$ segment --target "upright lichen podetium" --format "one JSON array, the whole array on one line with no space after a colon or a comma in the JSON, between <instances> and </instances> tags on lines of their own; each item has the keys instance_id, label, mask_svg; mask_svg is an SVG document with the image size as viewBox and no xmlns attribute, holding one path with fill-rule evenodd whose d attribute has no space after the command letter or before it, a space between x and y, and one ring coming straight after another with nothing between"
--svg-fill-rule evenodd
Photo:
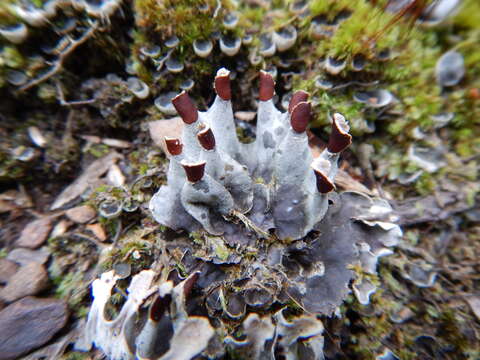
<instances>
[{"instance_id":1,"label":"upright lichen podetium","mask_svg":"<svg viewBox=\"0 0 480 360\"><path fill-rule=\"evenodd\" d=\"M276 108L273 101L275 84L271 75L263 71L258 75L260 83L256 140L251 144L241 144L236 135L231 99L229 71L223 68L218 71L214 81L214 88L217 94L214 103L207 112L199 112L185 91L171 101L185 123L181 139L166 139L167 143L176 142L175 150L167 147L172 164L167 175L168 181L151 200L150 208L155 219L161 224L172 228L193 231L201 225L208 233L215 235L238 233L238 223L230 220L237 217L261 230L259 234L273 232L278 238L295 240L304 237L324 216L328 208L327 194L333 190L339 155L351 142L347 120L340 114L333 114L331 135L328 146L318 159L314 160L309 148L306 131L312 112L307 93L299 91L293 95L287 113L282 113ZM180 164L184 168L186 176L178 175ZM185 217L188 221L178 220Z\"/></svg>"}]
</instances>

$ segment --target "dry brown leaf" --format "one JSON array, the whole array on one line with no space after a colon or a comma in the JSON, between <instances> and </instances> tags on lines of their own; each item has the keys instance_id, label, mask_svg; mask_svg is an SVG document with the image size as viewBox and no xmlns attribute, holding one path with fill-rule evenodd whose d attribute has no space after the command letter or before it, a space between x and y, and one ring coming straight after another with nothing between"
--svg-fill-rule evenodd
<instances>
[{"instance_id":1,"label":"dry brown leaf","mask_svg":"<svg viewBox=\"0 0 480 360\"><path fill-rule=\"evenodd\" d=\"M108 171L108 169L120 159L122 155L116 152L112 152L105 156L92 162L78 178L71 184L64 189L51 206L51 210L57 209L63 206L69 202L75 199L85 192L92 184L97 183L100 177Z\"/></svg>"}]
</instances>

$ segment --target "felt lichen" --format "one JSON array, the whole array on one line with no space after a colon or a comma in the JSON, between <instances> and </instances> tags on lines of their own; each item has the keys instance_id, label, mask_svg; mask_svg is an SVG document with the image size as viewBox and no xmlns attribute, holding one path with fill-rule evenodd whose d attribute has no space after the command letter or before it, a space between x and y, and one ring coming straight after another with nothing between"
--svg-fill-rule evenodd
<instances>
[{"instance_id":1,"label":"felt lichen","mask_svg":"<svg viewBox=\"0 0 480 360\"><path fill-rule=\"evenodd\" d=\"M349 292L353 293L361 304L368 304L379 283L377 276L378 258L392 254L402 235L388 201L350 192L336 193L334 182L339 154L352 143L347 120L339 113L333 114L329 142L319 157L313 158L308 144L306 131L312 112L307 93L301 91L294 93L285 114L274 107L275 82L269 73L259 73L260 83L256 140L248 144L241 143L236 135L231 102L235 96L231 90L229 70L219 69L214 81L216 97L211 108L201 113L185 91L171 100L184 123L182 138L164 138L170 161L167 174L167 181L152 198L149 206L154 218L162 225L178 231L186 230L191 236L175 236L164 244L165 251L153 269L170 264L161 271L145 270L132 279L127 302L115 319L110 321L99 317L116 281L115 272L104 273L93 285L94 300L87 326L87 336L112 359L131 359L152 348L155 340L157 349L148 356L157 359L169 359L177 344L183 343L183 324L200 323L208 335L191 343L196 352L178 358L189 359L200 352L208 356L220 356L223 351L213 345L220 340L234 353L255 359L262 358L262 354L279 351L295 358L305 351L313 353L316 360L323 357L323 323L311 314L333 316ZM143 329L132 330L123 314L141 314ZM148 315L139 308L141 303L151 304ZM149 282L137 289L138 282L145 277ZM163 318L155 316L160 302ZM176 288L193 290L184 294ZM205 314L200 319L189 314ZM130 345L114 347L113 343ZM119 329L111 338L113 328ZM184 302L189 304L188 309L182 307ZM161 278L154 282L155 273Z\"/></svg>"}]
</instances>

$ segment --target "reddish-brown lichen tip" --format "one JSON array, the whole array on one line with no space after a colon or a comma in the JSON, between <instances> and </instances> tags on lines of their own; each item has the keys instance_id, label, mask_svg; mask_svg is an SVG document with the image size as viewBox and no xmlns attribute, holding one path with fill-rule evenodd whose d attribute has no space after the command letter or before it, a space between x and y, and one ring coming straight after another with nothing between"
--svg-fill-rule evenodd
<instances>
[{"instance_id":1,"label":"reddish-brown lichen tip","mask_svg":"<svg viewBox=\"0 0 480 360\"><path fill-rule=\"evenodd\" d=\"M338 113L333 114L332 129L330 136L327 148L331 153L338 153L346 149L350 145L352 141L352 136L348 133L349 129L348 124L344 116Z\"/></svg>"},{"instance_id":2,"label":"reddish-brown lichen tip","mask_svg":"<svg viewBox=\"0 0 480 360\"><path fill-rule=\"evenodd\" d=\"M290 120L291 126L294 131L298 133L303 133L306 129L311 118L311 104L306 102L300 102L294 107L292 111Z\"/></svg>"},{"instance_id":3,"label":"reddish-brown lichen tip","mask_svg":"<svg viewBox=\"0 0 480 360\"><path fill-rule=\"evenodd\" d=\"M197 137L202 147L206 150L213 150L215 147L215 138L213 133L210 127L207 127L201 131L197 134Z\"/></svg>"},{"instance_id":4,"label":"reddish-brown lichen tip","mask_svg":"<svg viewBox=\"0 0 480 360\"><path fill-rule=\"evenodd\" d=\"M179 155L181 154L183 149L183 145L178 138L170 138L166 136L165 135L164 139L168 153L172 155L173 156Z\"/></svg>"},{"instance_id":5,"label":"reddish-brown lichen tip","mask_svg":"<svg viewBox=\"0 0 480 360\"><path fill-rule=\"evenodd\" d=\"M260 71L259 78L260 78L259 99L262 101L267 101L272 99L274 95L275 87L275 83L273 79L272 75L264 71Z\"/></svg>"},{"instance_id":6,"label":"reddish-brown lichen tip","mask_svg":"<svg viewBox=\"0 0 480 360\"><path fill-rule=\"evenodd\" d=\"M231 93L230 80L229 76L230 72L227 69L223 68L218 71L214 81L214 87L217 94L220 98L227 101L231 100Z\"/></svg>"},{"instance_id":7,"label":"reddish-brown lichen tip","mask_svg":"<svg viewBox=\"0 0 480 360\"><path fill-rule=\"evenodd\" d=\"M289 104L288 111L291 114L296 105L297 105L301 102L305 102L308 100L309 96L309 95L307 92L300 90L298 91L297 91L293 94Z\"/></svg>"},{"instance_id":8,"label":"reddish-brown lichen tip","mask_svg":"<svg viewBox=\"0 0 480 360\"><path fill-rule=\"evenodd\" d=\"M170 294L166 294L164 297L160 296L157 296L157 297L152 304L149 311L149 316L151 320L155 322L159 322L168 310L170 306L172 298Z\"/></svg>"},{"instance_id":9,"label":"reddish-brown lichen tip","mask_svg":"<svg viewBox=\"0 0 480 360\"><path fill-rule=\"evenodd\" d=\"M185 278L185 282L183 286L184 296L188 296L192 290L200 275L200 271L196 271L196 272L192 274L186 279Z\"/></svg>"},{"instance_id":10,"label":"reddish-brown lichen tip","mask_svg":"<svg viewBox=\"0 0 480 360\"><path fill-rule=\"evenodd\" d=\"M197 121L198 117L198 111L195 105L189 96L185 91L183 91L172 100L172 104L173 104L178 113L186 124L191 124Z\"/></svg>"},{"instance_id":11,"label":"reddish-brown lichen tip","mask_svg":"<svg viewBox=\"0 0 480 360\"><path fill-rule=\"evenodd\" d=\"M203 178L206 162L204 161L196 163L189 163L182 161L182 165L186 173L187 180L190 182L194 183L199 181Z\"/></svg>"},{"instance_id":12,"label":"reddish-brown lichen tip","mask_svg":"<svg viewBox=\"0 0 480 360\"><path fill-rule=\"evenodd\" d=\"M321 169L317 168L314 166L312 166L314 172L316 177L316 181L317 189L320 193L325 194L330 192L334 190L334 185L322 171Z\"/></svg>"}]
</instances>

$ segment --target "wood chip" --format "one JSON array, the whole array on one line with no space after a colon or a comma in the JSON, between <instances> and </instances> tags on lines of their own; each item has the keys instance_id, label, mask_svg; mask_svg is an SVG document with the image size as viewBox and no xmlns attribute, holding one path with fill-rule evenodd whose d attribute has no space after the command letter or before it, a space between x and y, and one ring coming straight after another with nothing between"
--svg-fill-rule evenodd
<instances>
[{"instance_id":1,"label":"wood chip","mask_svg":"<svg viewBox=\"0 0 480 360\"><path fill-rule=\"evenodd\" d=\"M155 145L160 146L166 154L166 146L164 140L165 136L173 138L180 138L182 133L183 127L183 120L179 117L175 117L170 119L164 120L159 120L153 121L148 123L149 129L150 134Z\"/></svg>"},{"instance_id":2,"label":"wood chip","mask_svg":"<svg viewBox=\"0 0 480 360\"><path fill-rule=\"evenodd\" d=\"M61 207L80 196L89 188L91 184L98 182L99 178L108 171L111 166L117 162L123 156L116 152L112 152L101 158L96 160L88 166L82 174L71 184L64 189L51 206L51 211Z\"/></svg>"}]
</instances>

